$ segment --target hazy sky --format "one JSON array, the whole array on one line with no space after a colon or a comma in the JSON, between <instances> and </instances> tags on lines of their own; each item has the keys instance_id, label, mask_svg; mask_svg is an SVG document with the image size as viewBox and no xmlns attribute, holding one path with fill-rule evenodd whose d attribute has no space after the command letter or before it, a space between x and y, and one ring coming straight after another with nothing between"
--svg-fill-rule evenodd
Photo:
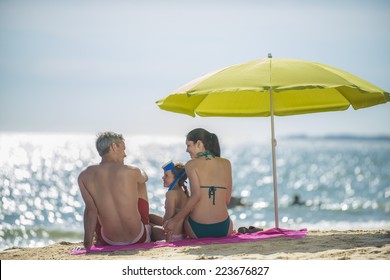
<instances>
[{"instance_id":1,"label":"hazy sky","mask_svg":"<svg viewBox=\"0 0 390 280\"><path fill-rule=\"evenodd\" d=\"M154 102L177 88L197 77L225 66L266 57L270 51L275 57L309 60L335 66L358 76L390 92L390 1L369 0L365 1L257 1L242 0L208 1L34 1L0 0L0 132L61 132L94 133L105 130L112 130L127 134L151 134L184 135L193 128L200 126L227 137L268 138L270 133L270 118L195 118L160 110ZM341 133L368 134L390 134L390 103L366 109L275 118L276 135L304 133L316 135Z\"/></svg>"}]
</instances>

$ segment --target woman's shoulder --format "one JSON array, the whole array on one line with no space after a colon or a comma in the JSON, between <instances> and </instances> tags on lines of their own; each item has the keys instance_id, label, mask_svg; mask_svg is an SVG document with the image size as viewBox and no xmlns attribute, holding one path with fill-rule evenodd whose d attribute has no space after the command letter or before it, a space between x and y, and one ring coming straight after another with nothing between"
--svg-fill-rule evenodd
<instances>
[{"instance_id":1,"label":"woman's shoulder","mask_svg":"<svg viewBox=\"0 0 390 280\"><path fill-rule=\"evenodd\" d=\"M186 168L190 168L196 165L198 163L196 162L200 160L198 159L190 159L190 160L186 162L185 167Z\"/></svg>"},{"instance_id":2,"label":"woman's shoulder","mask_svg":"<svg viewBox=\"0 0 390 280\"><path fill-rule=\"evenodd\" d=\"M204 162L200 159L190 159L185 165L186 168L192 168L197 166L198 165L203 165ZM221 163L227 165L231 166L230 160L221 157L217 157L214 159Z\"/></svg>"},{"instance_id":3,"label":"woman's shoulder","mask_svg":"<svg viewBox=\"0 0 390 280\"><path fill-rule=\"evenodd\" d=\"M225 158L220 157L217 159L221 160L219 161L226 165L230 165L230 160L229 160Z\"/></svg>"}]
</instances>

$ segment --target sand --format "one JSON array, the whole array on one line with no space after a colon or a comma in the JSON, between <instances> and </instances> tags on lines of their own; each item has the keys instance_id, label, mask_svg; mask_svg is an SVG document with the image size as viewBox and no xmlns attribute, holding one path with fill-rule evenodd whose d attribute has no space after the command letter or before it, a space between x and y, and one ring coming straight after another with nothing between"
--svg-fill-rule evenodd
<instances>
[{"instance_id":1,"label":"sand","mask_svg":"<svg viewBox=\"0 0 390 280\"><path fill-rule=\"evenodd\" d=\"M82 243L61 242L41 248L11 248L0 252L0 260L134 260L167 260L171 259L182 260L251 260L255 259L272 260L341 260L390 260L390 228L380 230L357 230L337 231L333 230L325 231L308 231L308 235L302 239L275 238L245 243L201 245L201 246L168 247L148 249L140 249L128 251L121 251L106 253L98 253L78 255L70 255L71 250Z\"/></svg>"}]
</instances>

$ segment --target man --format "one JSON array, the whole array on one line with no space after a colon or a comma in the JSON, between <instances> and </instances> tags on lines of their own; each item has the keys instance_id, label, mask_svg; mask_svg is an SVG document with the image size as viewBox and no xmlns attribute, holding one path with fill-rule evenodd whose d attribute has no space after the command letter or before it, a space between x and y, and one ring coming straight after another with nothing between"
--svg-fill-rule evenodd
<instances>
[{"instance_id":1,"label":"man","mask_svg":"<svg viewBox=\"0 0 390 280\"><path fill-rule=\"evenodd\" d=\"M128 166L124 164L124 158L126 157L124 137L120 134L109 132L99 134L96 143L96 147L102 159L99 165L93 165L88 167L79 174L78 182L83 199L85 203L84 220L84 246L87 250L91 248L95 230L99 241L104 244L113 245L123 245L146 242L150 242L150 234L147 227L142 223L140 214L138 208L138 203L139 191L145 198L147 177L145 173L138 168L133 166Z\"/></svg>"}]
</instances>

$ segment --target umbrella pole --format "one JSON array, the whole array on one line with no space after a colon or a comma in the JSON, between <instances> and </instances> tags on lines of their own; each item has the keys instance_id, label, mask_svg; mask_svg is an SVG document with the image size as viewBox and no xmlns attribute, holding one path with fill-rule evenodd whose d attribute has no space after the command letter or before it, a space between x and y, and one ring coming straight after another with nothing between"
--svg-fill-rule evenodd
<instances>
[{"instance_id":1,"label":"umbrella pole","mask_svg":"<svg viewBox=\"0 0 390 280\"><path fill-rule=\"evenodd\" d=\"M271 138L272 144L272 157L273 177L274 197L274 202L275 222L275 227L279 229L278 209L278 198L277 183L276 162L276 147L277 143L275 138L274 125L274 119L273 104L273 100L272 87L270 88L271 118L271 128L272 140Z\"/></svg>"},{"instance_id":2,"label":"umbrella pole","mask_svg":"<svg viewBox=\"0 0 390 280\"><path fill-rule=\"evenodd\" d=\"M272 89L271 72L271 62L272 60L270 59L270 105L271 127L271 132L272 158L273 176L274 198L274 202L275 224L275 228L279 228L278 209L278 198L277 183L276 162L276 147L277 143L275 138L274 123L274 114L273 93ZM272 54L269 54L268 58L272 58Z\"/></svg>"}]
</instances>

